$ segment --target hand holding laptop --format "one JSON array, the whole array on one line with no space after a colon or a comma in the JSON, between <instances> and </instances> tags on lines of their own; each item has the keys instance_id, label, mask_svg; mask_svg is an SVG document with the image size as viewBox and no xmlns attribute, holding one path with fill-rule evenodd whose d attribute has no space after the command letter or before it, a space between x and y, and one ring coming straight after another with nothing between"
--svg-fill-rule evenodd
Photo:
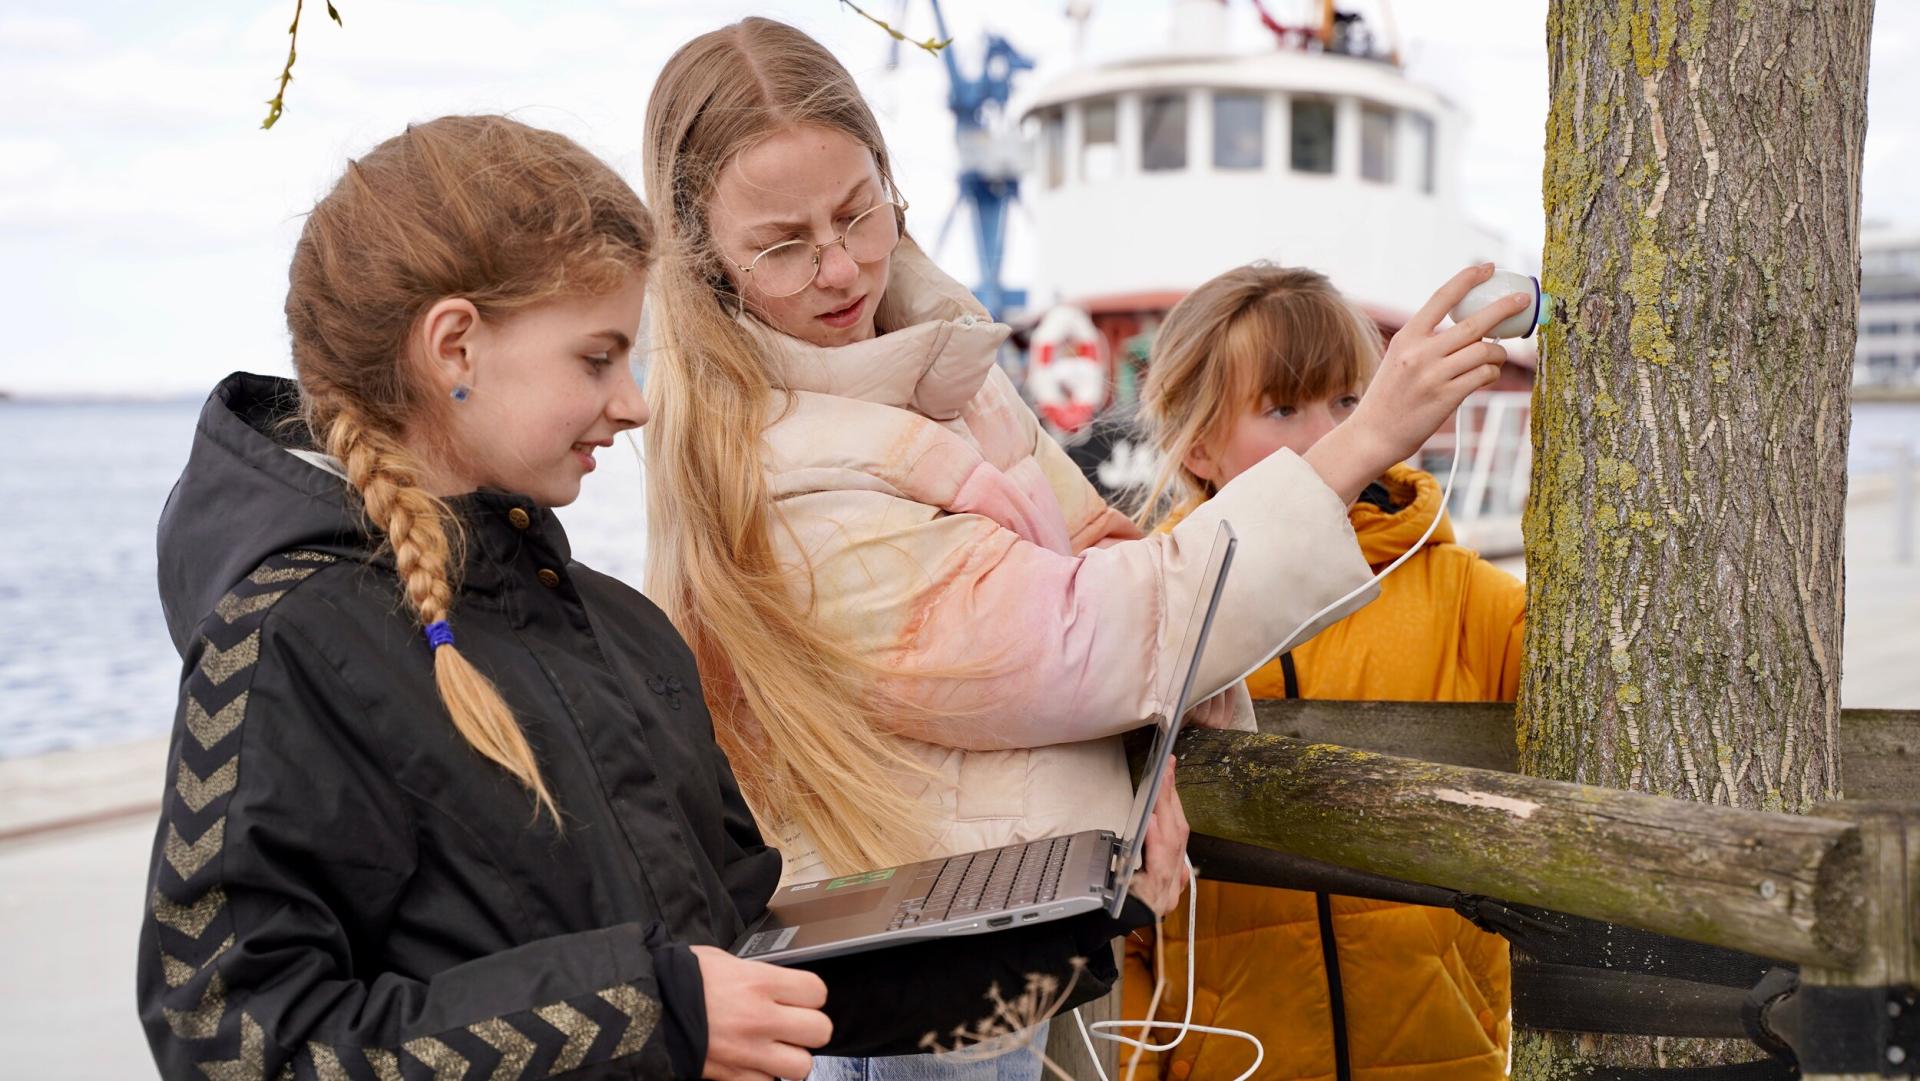
<instances>
[{"instance_id":1,"label":"hand holding laptop","mask_svg":"<svg viewBox=\"0 0 1920 1081\"><path fill-rule=\"evenodd\" d=\"M1152 816L1147 826L1142 867L1134 876L1129 886L1130 893L1149 906L1157 916L1165 916L1179 900L1186 886L1185 855L1190 829L1179 800L1175 784L1177 759L1169 759L1164 782L1157 796Z\"/></svg>"},{"instance_id":2,"label":"hand holding laptop","mask_svg":"<svg viewBox=\"0 0 1920 1081\"><path fill-rule=\"evenodd\" d=\"M811 1072L812 1058L807 1049L823 1046L831 1036L833 1026L822 1009L828 995L822 978L810 972L735 958L725 950L703 946L692 947L703 981L708 1034L707 1057L700 1077L714 1081L744 1081L756 1078L804 1078Z\"/></svg>"}]
</instances>

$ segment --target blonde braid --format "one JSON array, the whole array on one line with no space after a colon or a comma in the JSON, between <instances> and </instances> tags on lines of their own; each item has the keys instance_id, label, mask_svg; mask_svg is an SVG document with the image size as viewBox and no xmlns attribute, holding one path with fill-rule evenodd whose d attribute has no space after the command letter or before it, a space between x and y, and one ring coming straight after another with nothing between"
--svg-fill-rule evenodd
<instances>
[{"instance_id":1,"label":"blonde braid","mask_svg":"<svg viewBox=\"0 0 1920 1081\"><path fill-rule=\"evenodd\" d=\"M327 448L342 463L352 486L359 492L371 522L387 536L408 601L423 627L447 619L454 598L449 572L451 547L446 524L452 519L444 503L418 486L418 472L399 443L367 427L350 410L340 409L328 426ZM436 686L455 726L473 749L505 769L523 784L559 824L559 814L525 734L496 687L448 642L432 647Z\"/></svg>"}]
</instances>

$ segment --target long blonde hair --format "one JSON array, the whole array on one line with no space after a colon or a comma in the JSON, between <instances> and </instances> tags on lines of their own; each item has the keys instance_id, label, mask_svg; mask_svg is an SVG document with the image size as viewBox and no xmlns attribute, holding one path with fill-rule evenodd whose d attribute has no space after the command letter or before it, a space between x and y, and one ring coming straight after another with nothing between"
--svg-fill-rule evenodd
<instances>
[{"instance_id":1,"label":"long blonde hair","mask_svg":"<svg viewBox=\"0 0 1920 1081\"><path fill-rule=\"evenodd\" d=\"M720 171L746 147L799 124L843 131L869 149L889 197L897 193L879 125L848 72L814 39L778 21L751 18L693 39L670 58L650 95L646 118L646 191L661 213L664 255L652 281L653 366L648 386L655 417L646 431L649 518L648 589L695 649L716 731L757 814L804 828L828 866L846 870L898 862L920 855L927 840L924 809L900 784L923 769L888 733L904 703L882 690L879 670L809 612L806 569L782 566L771 531L783 528L762 472L762 434L777 401L766 356L732 314L739 306L708 227L708 205Z\"/></svg>"},{"instance_id":2,"label":"long blonde hair","mask_svg":"<svg viewBox=\"0 0 1920 1081\"><path fill-rule=\"evenodd\" d=\"M1136 521L1147 526L1174 506L1210 498L1216 488L1185 466L1191 449L1222 439L1236 415L1264 400L1276 405L1315 400L1346 388L1362 387L1380 363L1383 345L1376 324L1317 271L1255 262L1220 274L1182 298L1166 316L1153 343L1148 375L1141 394L1141 416L1161 457L1160 468L1136 507Z\"/></svg>"},{"instance_id":3,"label":"long blonde hair","mask_svg":"<svg viewBox=\"0 0 1920 1081\"><path fill-rule=\"evenodd\" d=\"M604 163L566 137L496 116L454 116L412 126L357 160L309 214L294 253L285 308L305 421L315 440L340 460L370 522L389 544L407 603L422 626L448 619L455 608L459 529L446 504L419 486L423 465L406 448L402 433L433 430L446 404L406 362L407 339L429 306L446 297L465 297L487 318L498 318L560 296L600 293L647 266L653 247L653 223L636 194ZM523 731L493 684L450 643L432 650L436 686L452 722L471 747L515 777L558 822L558 811Z\"/></svg>"}]
</instances>

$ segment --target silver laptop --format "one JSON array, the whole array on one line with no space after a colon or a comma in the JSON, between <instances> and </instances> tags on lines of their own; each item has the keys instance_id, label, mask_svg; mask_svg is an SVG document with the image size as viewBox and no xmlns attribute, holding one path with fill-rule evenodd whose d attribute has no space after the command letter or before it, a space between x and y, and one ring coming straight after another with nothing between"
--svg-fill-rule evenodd
<instances>
[{"instance_id":1,"label":"silver laptop","mask_svg":"<svg viewBox=\"0 0 1920 1081\"><path fill-rule=\"evenodd\" d=\"M739 957L784 964L866 951L908 941L956 935L988 933L1016 925L1060 919L1103 908L1118 917L1142 850L1145 831L1182 718L1191 707L1195 676L1237 542L1230 525L1220 523L1177 659L1161 700L1177 703L1170 716L1154 717L1155 734L1124 836L1096 830L788 886L774 893L765 915L748 930L734 950Z\"/></svg>"}]
</instances>

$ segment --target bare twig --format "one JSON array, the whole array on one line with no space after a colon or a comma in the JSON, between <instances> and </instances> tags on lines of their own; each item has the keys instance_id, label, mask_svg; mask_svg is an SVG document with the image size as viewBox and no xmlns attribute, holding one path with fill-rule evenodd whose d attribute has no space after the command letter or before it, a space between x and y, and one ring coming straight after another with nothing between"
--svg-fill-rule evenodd
<instances>
[{"instance_id":1,"label":"bare twig","mask_svg":"<svg viewBox=\"0 0 1920 1081\"><path fill-rule=\"evenodd\" d=\"M922 41L914 41L885 21L872 15L850 0L838 0L842 5L853 10L857 14L879 27L894 39L911 44L931 54L937 54L952 43L952 38L942 40L930 37Z\"/></svg>"},{"instance_id":2,"label":"bare twig","mask_svg":"<svg viewBox=\"0 0 1920 1081\"><path fill-rule=\"evenodd\" d=\"M265 129L271 129L283 112L284 92L292 77L292 71L296 58L297 36L304 0L296 0L296 10L288 32L290 37L288 57L280 77L275 96L268 101L270 109L261 126ZM326 0L327 13L337 25L344 26L344 22L331 0Z\"/></svg>"}]
</instances>

